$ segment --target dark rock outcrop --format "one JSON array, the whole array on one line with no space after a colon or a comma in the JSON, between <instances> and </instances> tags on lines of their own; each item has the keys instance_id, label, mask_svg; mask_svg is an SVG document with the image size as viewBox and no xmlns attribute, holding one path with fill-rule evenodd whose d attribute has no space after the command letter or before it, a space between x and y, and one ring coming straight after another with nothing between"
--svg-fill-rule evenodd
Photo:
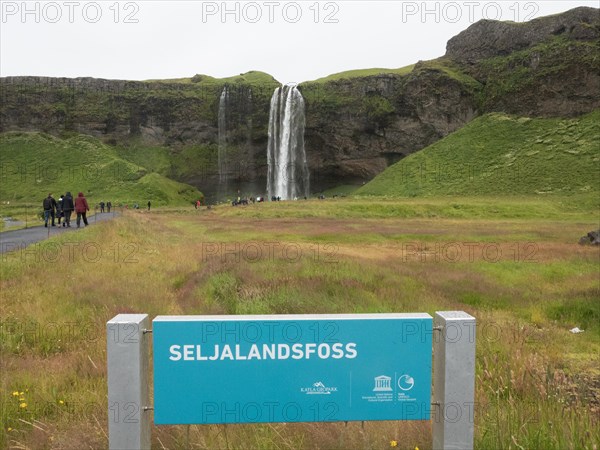
<instances>
[{"instance_id":1,"label":"dark rock outcrop","mask_svg":"<svg viewBox=\"0 0 600 450\"><path fill-rule=\"evenodd\" d=\"M582 245L593 245L595 246L600 245L600 229L598 230L589 232L586 236L581 237L579 240L579 244Z\"/></svg>"},{"instance_id":2,"label":"dark rock outcrop","mask_svg":"<svg viewBox=\"0 0 600 450\"><path fill-rule=\"evenodd\" d=\"M503 56L537 45L557 36L561 36L571 40L586 41L593 41L600 38L600 10L587 7L579 7L561 14L538 18L526 23L504 22L489 20L481 20L448 41L446 56L459 63L468 64L475 64L488 58Z\"/></svg>"},{"instance_id":3,"label":"dark rock outcrop","mask_svg":"<svg viewBox=\"0 0 600 450\"><path fill-rule=\"evenodd\" d=\"M496 111L526 116L549 117L571 117L587 113L600 106L600 9L580 7L561 14L539 18L526 23L502 22L481 20L448 41L445 57L455 62L463 72L477 80L482 86L480 109L482 113Z\"/></svg>"}]
</instances>

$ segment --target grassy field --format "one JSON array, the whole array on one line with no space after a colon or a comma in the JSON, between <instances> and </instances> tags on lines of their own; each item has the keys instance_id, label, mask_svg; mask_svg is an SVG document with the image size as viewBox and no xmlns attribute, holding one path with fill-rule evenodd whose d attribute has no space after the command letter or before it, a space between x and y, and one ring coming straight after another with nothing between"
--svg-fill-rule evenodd
<instances>
[{"instance_id":1,"label":"grassy field","mask_svg":"<svg viewBox=\"0 0 600 450\"><path fill-rule=\"evenodd\" d=\"M355 198L259 204L242 207L219 206L210 210L179 207L152 211L127 211L122 217L3 256L0 268L1 342L0 446L7 448L103 448L107 446L106 353L105 322L119 313L178 314L269 314L467 311L478 319L475 431L475 448L592 449L600 446L600 323L599 250L577 245L579 237L598 227L598 208L570 202L568 198L517 198L487 197L378 200ZM242 448L263 449L346 448L385 449L395 440L399 449L431 449L431 427L429 422L372 422L360 423L271 424L228 426L170 426L152 427L153 448L185 449ZM586 331L576 335L568 331L576 326Z\"/></svg>"}]
</instances>

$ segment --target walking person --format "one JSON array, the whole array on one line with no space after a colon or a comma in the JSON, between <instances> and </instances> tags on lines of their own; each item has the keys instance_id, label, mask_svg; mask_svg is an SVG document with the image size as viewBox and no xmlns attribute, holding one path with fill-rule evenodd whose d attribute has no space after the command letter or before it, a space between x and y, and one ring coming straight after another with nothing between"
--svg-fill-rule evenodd
<instances>
[{"instance_id":1,"label":"walking person","mask_svg":"<svg viewBox=\"0 0 600 450\"><path fill-rule=\"evenodd\" d=\"M151 203L149 200L147 204L148 210L149 212L151 207Z\"/></svg>"},{"instance_id":2,"label":"walking person","mask_svg":"<svg viewBox=\"0 0 600 450\"><path fill-rule=\"evenodd\" d=\"M63 216L63 203L64 195L61 194L61 195L57 202L56 212L56 216L58 220L58 225L60 228L61 224L61 220Z\"/></svg>"},{"instance_id":3,"label":"walking person","mask_svg":"<svg viewBox=\"0 0 600 450\"><path fill-rule=\"evenodd\" d=\"M63 199L63 203L62 208L64 219L63 223L63 227L71 227L70 223L71 215L74 209L74 203L73 198L71 192L66 192L66 193Z\"/></svg>"},{"instance_id":4,"label":"walking person","mask_svg":"<svg viewBox=\"0 0 600 450\"><path fill-rule=\"evenodd\" d=\"M108 201L106 204L108 214L109 213L111 212L112 205L111 201Z\"/></svg>"},{"instance_id":5,"label":"walking person","mask_svg":"<svg viewBox=\"0 0 600 450\"><path fill-rule=\"evenodd\" d=\"M51 193L50 192L46 198L43 201L45 227L48 227L48 223L50 216L52 220L50 225L55 226L55 210L57 206L56 200L53 198Z\"/></svg>"},{"instance_id":6,"label":"walking person","mask_svg":"<svg viewBox=\"0 0 600 450\"><path fill-rule=\"evenodd\" d=\"M105 202L100 202L100 213L104 213L105 207Z\"/></svg>"},{"instance_id":7,"label":"walking person","mask_svg":"<svg viewBox=\"0 0 600 450\"><path fill-rule=\"evenodd\" d=\"M80 228L80 223L82 217L83 219L84 225L88 227L88 223L86 215L88 210L90 210L87 201L82 192L79 192L77 197L74 202L75 210L77 216L76 220L77 228Z\"/></svg>"}]
</instances>

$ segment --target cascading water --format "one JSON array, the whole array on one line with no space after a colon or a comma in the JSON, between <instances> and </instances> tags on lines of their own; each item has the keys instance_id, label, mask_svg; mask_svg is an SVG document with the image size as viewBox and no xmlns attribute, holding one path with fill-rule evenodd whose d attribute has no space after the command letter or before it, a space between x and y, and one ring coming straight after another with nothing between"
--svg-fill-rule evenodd
<instances>
[{"instance_id":1,"label":"cascading water","mask_svg":"<svg viewBox=\"0 0 600 450\"><path fill-rule=\"evenodd\" d=\"M305 127L304 100L299 90L294 86L283 86L276 89L271 99L268 136L267 160L268 164L267 192L269 198L279 197L283 200L287 200L309 196L309 174L304 145L304 131Z\"/></svg>"},{"instance_id":2,"label":"cascading water","mask_svg":"<svg viewBox=\"0 0 600 450\"><path fill-rule=\"evenodd\" d=\"M227 129L227 105L229 97L228 87L226 85L221 94L219 102L218 119L218 161L219 183L219 195L223 195L227 193L228 170L227 149L228 142Z\"/></svg>"}]
</instances>

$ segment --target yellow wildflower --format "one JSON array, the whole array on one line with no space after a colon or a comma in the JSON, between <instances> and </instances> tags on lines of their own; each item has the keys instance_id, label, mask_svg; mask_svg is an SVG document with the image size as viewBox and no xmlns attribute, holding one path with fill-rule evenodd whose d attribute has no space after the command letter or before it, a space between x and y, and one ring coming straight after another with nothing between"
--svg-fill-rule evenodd
<instances>
[{"instance_id":1,"label":"yellow wildflower","mask_svg":"<svg viewBox=\"0 0 600 450\"><path fill-rule=\"evenodd\" d=\"M20 401L22 402L26 400L25 399L24 397L20 397L19 400Z\"/></svg>"},{"instance_id":2,"label":"yellow wildflower","mask_svg":"<svg viewBox=\"0 0 600 450\"><path fill-rule=\"evenodd\" d=\"M59 404L62 404L60 405L64 404L64 401L63 400L59 400Z\"/></svg>"},{"instance_id":3,"label":"yellow wildflower","mask_svg":"<svg viewBox=\"0 0 600 450\"><path fill-rule=\"evenodd\" d=\"M15 391L11 394L14 396L19 396L19 392L17 391Z\"/></svg>"},{"instance_id":4,"label":"yellow wildflower","mask_svg":"<svg viewBox=\"0 0 600 450\"><path fill-rule=\"evenodd\" d=\"M390 446L393 447L397 447L398 443L396 440L392 440L391 442L390 440Z\"/></svg>"},{"instance_id":5,"label":"yellow wildflower","mask_svg":"<svg viewBox=\"0 0 600 450\"><path fill-rule=\"evenodd\" d=\"M27 407L27 403L23 402L21 403L20 403L19 407L21 408L25 408Z\"/></svg>"},{"instance_id":6,"label":"yellow wildflower","mask_svg":"<svg viewBox=\"0 0 600 450\"><path fill-rule=\"evenodd\" d=\"M24 392L20 392L19 395L22 396L24 395Z\"/></svg>"},{"instance_id":7,"label":"yellow wildflower","mask_svg":"<svg viewBox=\"0 0 600 450\"><path fill-rule=\"evenodd\" d=\"M12 428L11 427L8 427L7 431L10 431L8 432L12 431Z\"/></svg>"},{"instance_id":8,"label":"yellow wildflower","mask_svg":"<svg viewBox=\"0 0 600 450\"><path fill-rule=\"evenodd\" d=\"M417 447L415 447L415 450L419 450L419 448Z\"/></svg>"}]
</instances>

